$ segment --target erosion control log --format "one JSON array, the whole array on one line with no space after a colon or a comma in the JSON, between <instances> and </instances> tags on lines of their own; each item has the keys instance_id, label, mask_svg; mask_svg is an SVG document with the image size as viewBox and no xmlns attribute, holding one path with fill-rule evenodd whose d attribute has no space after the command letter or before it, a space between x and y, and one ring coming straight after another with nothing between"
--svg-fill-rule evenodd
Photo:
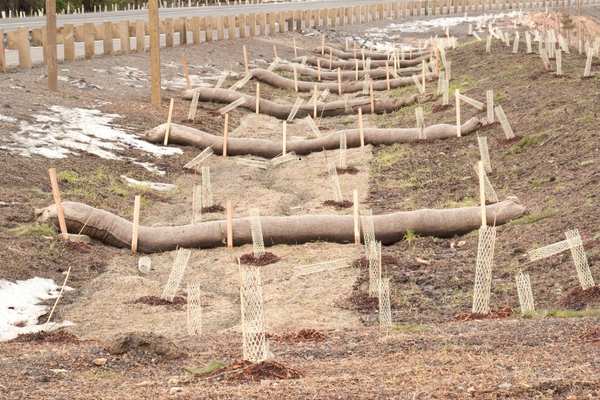
<instances>
[{"instance_id":1,"label":"erosion control log","mask_svg":"<svg viewBox=\"0 0 600 400\"><path fill-rule=\"evenodd\" d=\"M372 60L389 60L391 57L391 53L372 51L367 50L347 51L342 50L332 47L325 47L325 55L329 55L330 51L333 57L346 60L362 58L363 53L365 58L369 58ZM404 56L405 59L413 59L421 57L429 57L432 51L428 50L415 50L413 51L405 51ZM313 53L318 54L322 54L322 47L320 46L313 49Z\"/></svg>"},{"instance_id":2,"label":"erosion control log","mask_svg":"<svg viewBox=\"0 0 600 400\"><path fill-rule=\"evenodd\" d=\"M332 93L338 93L338 82L323 82L301 81L294 82L294 80L286 78L268 70L264 69L254 69L250 72L253 78L270 85L279 88L291 90L295 90L296 84L299 92L309 92L313 90L316 84L319 90L328 90ZM414 85L414 80L410 77L400 77L385 81L379 80L373 82L373 90L380 91L402 87ZM341 93L354 93L363 91L364 85L364 81L354 81L352 82L343 82L341 85ZM437 75L433 73L428 73L425 78L429 81L437 79Z\"/></svg>"},{"instance_id":3,"label":"erosion control log","mask_svg":"<svg viewBox=\"0 0 600 400\"><path fill-rule=\"evenodd\" d=\"M456 137L456 126L448 124L439 124L423 128L423 139L419 139L420 128L364 128L364 144L381 145L390 145L397 143L413 142L420 140L432 140ZM310 139L286 141L286 151L300 155L304 155L324 150L331 150L340 148L340 136L345 134L348 148L360 147L360 134L359 129L349 129L335 132L321 137ZM170 143L197 147L203 149L211 146L215 153L221 153L223 146L223 137L214 135L189 127L172 123L170 127L169 138ZM227 143L227 154L232 155L252 155L265 158L274 158L281 154L282 148L282 142L265 139L243 138L235 138L229 137ZM143 138L151 142L162 143L167 124L162 124L144 133ZM486 122L477 118L472 118L461 125L461 134L466 135L475 131L485 124Z\"/></svg>"},{"instance_id":4,"label":"erosion control log","mask_svg":"<svg viewBox=\"0 0 600 400\"><path fill-rule=\"evenodd\" d=\"M245 103L240 106L249 110L256 111L256 97L238 92L234 90L218 88L197 88L183 91L183 98L188 99L192 99L195 89L199 94L199 100L206 102L214 102L228 104L242 98L246 99ZM361 109L363 114L371 113L371 108L368 97L360 98L334 101L325 103L317 102L317 115L326 117L340 115L352 115L357 113L359 108ZM390 113L417 102L418 96L417 94L394 99L377 99L374 103L374 112L377 114ZM275 102L261 98L259 104L259 109L260 113L272 116L281 119L287 119L293 107L293 104L279 102ZM295 117L300 118L313 114L314 110L314 102L309 102L301 105Z\"/></svg>"},{"instance_id":5,"label":"erosion control log","mask_svg":"<svg viewBox=\"0 0 600 400\"><path fill-rule=\"evenodd\" d=\"M346 70L340 73L342 81L352 81L356 80L357 74L359 80L364 79L366 74L373 80L385 79L389 71L393 71L393 68L390 66L388 71L384 68L373 69L369 71L365 71L359 68L358 75L355 71ZM277 71L293 72L295 66L297 73L301 76L305 76L315 80L319 78L319 73L317 69L297 64L282 63L277 65L274 70ZM422 67L409 67L397 69L396 74L400 76L406 76L419 75L422 71ZM320 76L321 80L332 81L337 81L338 77L337 71L324 70L320 72Z\"/></svg>"},{"instance_id":6,"label":"erosion control log","mask_svg":"<svg viewBox=\"0 0 600 400\"><path fill-rule=\"evenodd\" d=\"M480 206L462 208L446 209L424 209L373 216L373 220L376 239L388 244L402 240L408 230L420 235L448 237L469 232L479 228L481 221ZM299 216L260 216L265 245L282 244L299 244L314 241L324 241L342 243L354 243L354 219L352 215L301 215ZM138 251L148 253L173 250L178 247L189 248L211 248L225 246L227 231L225 219L180 226L139 226ZM132 226L131 222L107 211L97 209L82 203L72 202L63 202L64 213L69 232L80 232L93 238L117 247L129 248L131 244ZM522 215L526 209L513 197L502 202L485 207L488 224L503 224ZM233 219L233 238L235 246L252 243L252 238L249 218ZM57 222L55 204L38 211L40 220Z\"/></svg>"},{"instance_id":7,"label":"erosion control log","mask_svg":"<svg viewBox=\"0 0 600 400\"><path fill-rule=\"evenodd\" d=\"M329 59L314 57L306 57L306 63L310 65L317 66L318 63L322 69L324 68L335 69L339 68L347 70L355 70L356 64L354 60L333 60L330 67ZM429 56L424 56L409 60L401 60L397 61L400 67L408 67L421 65L424 59L427 63L429 60ZM385 67L386 63L393 65L392 61L380 60L372 60L370 64L370 68L380 68ZM297 57L292 59L292 61L302 63L304 59L303 57ZM363 69L362 59L359 63L359 69Z\"/></svg>"}]
</instances>

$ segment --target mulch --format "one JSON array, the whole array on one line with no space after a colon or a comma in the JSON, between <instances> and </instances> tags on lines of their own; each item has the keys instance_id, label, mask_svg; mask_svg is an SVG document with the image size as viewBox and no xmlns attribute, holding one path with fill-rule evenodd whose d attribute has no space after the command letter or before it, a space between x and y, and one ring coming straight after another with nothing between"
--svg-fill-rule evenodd
<instances>
[{"instance_id":1,"label":"mulch","mask_svg":"<svg viewBox=\"0 0 600 400\"><path fill-rule=\"evenodd\" d=\"M303 373L297 370L293 369L275 361L264 361L257 363L243 360L239 360L227 366L218 369L205 376L206 379L224 381L249 382L257 382L263 380L277 380L298 379L303 377Z\"/></svg>"},{"instance_id":2,"label":"mulch","mask_svg":"<svg viewBox=\"0 0 600 400\"><path fill-rule=\"evenodd\" d=\"M325 206L329 207L333 207L337 209L345 209L349 208L353 206L352 202L348 200L344 200L340 202L332 200L327 200L322 203Z\"/></svg>"},{"instance_id":3,"label":"mulch","mask_svg":"<svg viewBox=\"0 0 600 400\"><path fill-rule=\"evenodd\" d=\"M149 295L151 296L142 296L131 303L136 304L144 304L152 306L164 306L176 308L180 308L187 303L187 299L182 296L175 296L172 302L170 302L157 296Z\"/></svg>"},{"instance_id":4,"label":"mulch","mask_svg":"<svg viewBox=\"0 0 600 400\"><path fill-rule=\"evenodd\" d=\"M368 259L366 256L362 256L362 257L353 261L352 266L352 267L356 268L363 269L363 270L368 269ZM398 265L399 262L397 258L393 256L389 255L382 255L382 266L391 265Z\"/></svg>"},{"instance_id":5,"label":"mulch","mask_svg":"<svg viewBox=\"0 0 600 400\"><path fill-rule=\"evenodd\" d=\"M22 334L12 340L15 342L32 342L55 343L79 343L79 338L72 334L63 330L59 330L55 331L43 331L34 333Z\"/></svg>"},{"instance_id":6,"label":"mulch","mask_svg":"<svg viewBox=\"0 0 600 400\"><path fill-rule=\"evenodd\" d=\"M490 313L486 314L469 313L465 313L457 314L454 318L454 320L459 321L467 321L489 319L501 319L510 317L512 315L512 311L511 307L506 306L496 310L490 310Z\"/></svg>"},{"instance_id":7,"label":"mulch","mask_svg":"<svg viewBox=\"0 0 600 400\"><path fill-rule=\"evenodd\" d=\"M265 252L262 256L257 257L252 253L243 254L240 258L240 264L259 266L263 266L275 263L281 260L280 257L270 252Z\"/></svg>"},{"instance_id":8,"label":"mulch","mask_svg":"<svg viewBox=\"0 0 600 400\"><path fill-rule=\"evenodd\" d=\"M559 305L568 309L580 310L584 308L589 305L596 304L600 304L600 286L597 285L584 290L579 286L573 288L567 291L565 295L559 300Z\"/></svg>"},{"instance_id":9,"label":"mulch","mask_svg":"<svg viewBox=\"0 0 600 400\"><path fill-rule=\"evenodd\" d=\"M200 210L204 213L213 213L224 212L225 210L226 209L222 206L218 204L215 204L215 205L208 207L204 207Z\"/></svg>"},{"instance_id":10,"label":"mulch","mask_svg":"<svg viewBox=\"0 0 600 400\"><path fill-rule=\"evenodd\" d=\"M274 341L283 342L293 343L310 342L321 342L325 340L327 336L321 332L317 330L308 328L309 329L302 329L298 331L294 332L288 332L280 334L267 334L267 338Z\"/></svg>"},{"instance_id":11,"label":"mulch","mask_svg":"<svg viewBox=\"0 0 600 400\"><path fill-rule=\"evenodd\" d=\"M580 337L584 342L600 344L600 326L597 326L587 329Z\"/></svg>"}]
</instances>

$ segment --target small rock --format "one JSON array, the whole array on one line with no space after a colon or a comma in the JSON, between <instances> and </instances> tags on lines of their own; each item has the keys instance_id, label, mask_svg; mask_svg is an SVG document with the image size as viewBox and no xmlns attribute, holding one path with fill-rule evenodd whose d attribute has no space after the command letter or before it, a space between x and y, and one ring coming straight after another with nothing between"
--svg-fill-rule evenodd
<instances>
[{"instance_id":1,"label":"small rock","mask_svg":"<svg viewBox=\"0 0 600 400\"><path fill-rule=\"evenodd\" d=\"M103 366L107 363L107 359L105 358L97 358L93 360L93 364L97 366Z\"/></svg>"},{"instance_id":2,"label":"small rock","mask_svg":"<svg viewBox=\"0 0 600 400\"><path fill-rule=\"evenodd\" d=\"M502 390L507 390L511 388L513 386L509 383L505 382L498 385L498 388Z\"/></svg>"},{"instance_id":3,"label":"small rock","mask_svg":"<svg viewBox=\"0 0 600 400\"><path fill-rule=\"evenodd\" d=\"M169 394L172 395L172 396L183 392L183 387L171 387L169 391Z\"/></svg>"}]
</instances>

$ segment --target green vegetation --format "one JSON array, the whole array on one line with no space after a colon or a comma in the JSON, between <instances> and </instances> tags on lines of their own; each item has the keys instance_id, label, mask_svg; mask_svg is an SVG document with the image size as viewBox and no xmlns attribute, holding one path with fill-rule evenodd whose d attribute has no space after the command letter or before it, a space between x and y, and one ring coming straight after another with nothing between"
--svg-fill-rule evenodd
<instances>
[{"instance_id":1,"label":"green vegetation","mask_svg":"<svg viewBox=\"0 0 600 400\"><path fill-rule=\"evenodd\" d=\"M184 370L189 373L193 375L200 375L200 376L209 374L215 371L224 367L225 367L225 364L219 361L211 360L208 365L202 368L190 367L185 367Z\"/></svg>"},{"instance_id":2,"label":"green vegetation","mask_svg":"<svg viewBox=\"0 0 600 400\"><path fill-rule=\"evenodd\" d=\"M536 311L533 313L523 315L523 318L572 318L595 317L600 317L600 309L591 309L575 310L557 309L552 310L548 310Z\"/></svg>"},{"instance_id":3,"label":"green vegetation","mask_svg":"<svg viewBox=\"0 0 600 400\"><path fill-rule=\"evenodd\" d=\"M465 197L458 201L453 200L449 200L445 202L442 208L458 208L475 206L479 204L478 201L471 197Z\"/></svg>"},{"instance_id":4,"label":"green vegetation","mask_svg":"<svg viewBox=\"0 0 600 400\"><path fill-rule=\"evenodd\" d=\"M46 224L42 224L35 223L31 224L25 224L8 231L13 235L19 237L50 237L55 235L55 231L52 225Z\"/></svg>"},{"instance_id":5,"label":"green vegetation","mask_svg":"<svg viewBox=\"0 0 600 400\"><path fill-rule=\"evenodd\" d=\"M385 169L390 167L406 157L407 151L405 147L400 144L394 144L378 151L372 162L374 171L377 173L381 173Z\"/></svg>"},{"instance_id":6,"label":"green vegetation","mask_svg":"<svg viewBox=\"0 0 600 400\"><path fill-rule=\"evenodd\" d=\"M408 243L409 247L412 247L414 244L415 240L419 238L419 235L415 233L412 229L408 229L410 230L407 230L404 236L404 241L405 239Z\"/></svg>"},{"instance_id":7,"label":"green vegetation","mask_svg":"<svg viewBox=\"0 0 600 400\"><path fill-rule=\"evenodd\" d=\"M79 175L74 171L68 170L64 170L59 172L57 176L60 182L63 182L69 184L76 184L79 179Z\"/></svg>"},{"instance_id":8,"label":"green vegetation","mask_svg":"<svg viewBox=\"0 0 600 400\"><path fill-rule=\"evenodd\" d=\"M548 218L555 216L558 212L554 209L544 209L539 212L535 213L531 213L523 216L510 222L511 224L516 225L523 225L532 224L542 220Z\"/></svg>"},{"instance_id":9,"label":"green vegetation","mask_svg":"<svg viewBox=\"0 0 600 400\"><path fill-rule=\"evenodd\" d=\"M515 144L510 148L509 152L512 154L519 154L525 151L528 147L540 144L546 138L546 134L540 134L538 135L529 135L522 138Z\"/></svg>"}]
</instances>

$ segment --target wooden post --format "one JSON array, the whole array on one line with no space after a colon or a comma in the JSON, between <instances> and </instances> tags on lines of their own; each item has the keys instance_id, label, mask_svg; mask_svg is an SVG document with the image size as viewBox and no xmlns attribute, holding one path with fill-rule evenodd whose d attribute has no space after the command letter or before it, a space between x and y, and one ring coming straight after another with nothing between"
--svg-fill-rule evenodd
<instances>
[{"instance_id":1,"label":"wooden post","mask_svg":"<svg viewBox=\"0 0 600 400\"><path fill-rule=\"evenodd\" d=\"M224 125L223 130L224 128L223 141L223 154L222 152L223 157L227 157L227 152L228 134L228 130L229 114L225 112L224 117Z\"/></svg>"},{"instance_id":2,"label":"wooden post","mask_svg":"<svg viewBox=\"0 0 600 400\"><path fill-rule=\"evenodd\" d=\"M360 245L361 241L360 235L359 216L359 209L358 192L355 188L355 190L353 190L353 208L354 230L354 234L355 244Z\"/></svg>"},{"instance_id":3,"label":"wooden post","mask_svg":"<svg viewBox=\"0 0 600 400\"><path fill-rule=\"evenodd\" d=\"M136 23L135 27L136 37L136 52L141 53L145 52L145 22L142 20L137 20Z\"/></svg>"},{"instance_id":4,"label":"wooden post","mask_svg":"<svg viewBox=\"0 0 600 400\"><path fill-rule=\"evenodd\" d=\"M457 137L461 137L461 119L460 100L460 96L459 89L455 89L455 98L456 118L456 123Z\"/></svg>"},{"instance_id":5,"label":"wooden post","mask_svg":"<svg viewBox=\"0 0 600 400\"><path fill-rule=\"evenodd\" d=\"M256 114L259 115L260 113L260 83L257 82L256 85L256 107L255 105Z\"/></svg>"},{"instance_id":6,"label":"wooden post","mask_svg":"<svg viewBox=\"0 0 600 400\"><path fill-rule=\"evenodd\" d=\"M173 47L174 43L174 28L173 19L171 18L167 18L164 20L165 36L165 47Z\"/></svg>"},{"instance_id":7,"label":"wooden post","mask_svg":"<svg viewBox=\"0 0 600 400\"><path fill-rule=\"evenodd\" d=\"M84 35L84 53L85 59L92 59L95 54L95 27L93 23L86 23L83 25Z\"/></svg>"},{"instance_id":8,"label":"wooden post","mask_svg":"<svg viewBox=\"0 0 600 400\"><path fill-rule=\"evenodd\" d=\"M29 33L29 28L19 28L17 31L17 43L19 59L19 65L21 68L30 69L32 68L32 63L30 50Z\"/></svg>"},{"instance_id":9,"label":"wooden post","mask_svg":"<svg viewBox=\"0 0 600 400\"><path fill-rule=\"evenodd\" d=\"M325 38L323 33L321 36L321 55L323 56L325 53Z\"/></svg>"},{"instance_id":10,"label":"wooden post","mask_svg":"<svg viewBox=\"0 0 600 400\"><path fill-rule=\"evenodd\" d=\"M112 23L110 22L104 22L103 28L104 26L103 47L103 54L106 55L112 55L113 53L113 36ZM75 57L75 51L73 47L73 60Z\"/></svg>"},{"instance_id":11,"label":"wooden post","mask_svg":"<svg viewBox=\"0 0 600 400\"><path fill-rule=\"evenodd\" d=\"M385 65L386 75L386 84L388 92L391 88L390 81L390 75L389 64L386 60L386 67Z\"/></svg>"},{"instance_id":12,"label":"wooden post","mask_svg":"<svg viewBox=\"0 0 600 400\"><path fill-rule=\"evenodd\" d=\"M371 114L375 112L374 99L374 95L373 82L371 81L369 85L370 97Z\"/></svg>"},{"instance_id":13,"label":"wooden post","mask_svg":"<svg viewBox=\"0 0 600 400\"><path fill-rule=\"evenodd\" d=\"M293 68L293 72L294 86L295 92L298 92L298 87L297 70L295 66Z\"/></svg>"},{"instance_id":14,"label":"wooden post","mask_svg":"<svg viewBox=\"0 0 600 400\"><path fill-rule=\"evenodd\" d=\"M338 94L341 95L342 93L342 86L341 73L341 69L339 66L337 70L338 84Z\"/></svg>"},{"instance_id":15,"label":"wooden post","mask_svg":"<svg viewBox=\"0 0 600 400\"><path fill-rule=\"evenodd\" d=\"M293 39L294 56L294 57L298 57L298 53L297 48L295 37Z\"/></svg>"},{"instance_id":16,"label":"wooden post","mask_svg":"<svg viewBox=\"0 0 600 400\"><path fill-rule=\"evenodd\" d=\"M315 120L316 122L317 118L317 111L318 93L318 86L315 82L314 87L314 97L313 112L314 116L313 117Z\"/></svg>"},{"instance_id":17,"label":"wooden post","mask_svg":"<svg viewBox=\"0 0 600 400\"><path fill-rule=\"evenodd\" d=\"M494 99L493 90L487 90L486 93L486 104L487 122L490 123L494 122L495 118L494 117Z\"/></svg>"},{"instance_id":18,"label":"wooden post","mask_svg":"<svg viewBox=\"0 0 600 400\"><path fill-rule=\"evenodd\" d=\"M278 58L277 48L275 44L273 46L273 58L276 59Z\"/></svg>"},{"instance_id":19,"label":"wooden post","mask_svg":"<svg viewBox=\"0 0 600 400\"><path fill-rule=\"evenodd\" d=\"M56 24L56 0L46 0L46 37L45 56L47 65L48 85L49 90L54 91L58 89L57 51L56 38L56 33L57 29ZM4 61L3 63L4 53L3 46L0 45L0 70L3 70ZM3 41L3 35L0 30L0 41Z\"/></svg>"},{"instance_id":20,"label":"wooden post","mask_svg":"<svg viewBox=\"0 0 600 400\"><path fill-rule=\"evenodd\" d=\"M287 122L284 120L282 124L282 155L285 155L286 153L287 141Z\"/></svg>"},{"instance_id":21,"label":"wooden post","mask_svg":"<svg viewBox=\"0 0 600 400\"><path fill-rule=\"evenodd\" d=\"M119 24L119 32L121 52L123 54L128 54L130 51L130 46L129 25L129 21L120 21Z\"/></svg>"},{"instance_id":22,"label":"wooden post","mask_svg":"<svg viewBox=\"0 0 600 400\"><path fill-rule=\"evenodd\" d=\"M233 210L231 200L227 200L226 203L226 227L227 243L227 247L229 248L233 248Z\"/></svg>"},{"instance_id":23,"label":"wooden post","mask_svg":"<svg viewBox=\"0 0 600 400\"><path fill-rule=\"evenodd\" d=\"M132 231L131 252L134 256L137 252L138 244L139 221L140 213L141 195L136 195L134 201L133 222Z\"/></svg>"},{"instance_id":24,"label":"wooden post","mask_svg":"<svg viewBox=\"0 0 600 400\"><path fill-rule=\"evenodd\" d=\"M193 16L191 20L192 38L194 46L195 45L199 45L201 42L201 38L200 34L201 30L201 18L197 16Z\"/></svg>"},{"instance_id":25,"label":"wooden post","mask_svg":"<svg viewBox=\"0 0 600 400\"><path fill-rule=\"evenodd\" d=\"M170 128L174 103L174 99L172 98L171 97L168 113L167 123L166 126L164 140L164 145L167 146L170 132Z\"/></svg>"},{"instance_id":26,"label":"wooden post","mask_svg":"<svg viewBox=\"0 0 600 400\"><path fill-rule=\"evenodd\" d=\"M4 42L3 37L4 39L4 34L2 30L0 30L0 72L1 72L5 73L7 68L5 54L4 46Z\"/></svg>"},{"instance_id":27,"label":"wooden post","mask_svg":"<svg viewBox=\"0 0 600 400\"><path fill-rule=\"evenodd\" d=\"M364 147L365 143L364 136L364 130L362 112L362 108L359 107L358 110L358 122L359 128L360 146L363 147Z\"/></svg>"},{"instance_id":28,"label":"wooden post","mask_svg":"<svg viewBox=\"0 0 600 400\"><path fill-rule=\"evenodd\" d=\"M64 239L68 239L68 233L66 224L65 220L64 211L62 204L58 182L57 176L55 167L48 170L52 191L53 197L56 207L57 211L57 215L59 223L61 234Z\"/></svg>"},{"instance_id":29,"label":"wooden post","mask_svg":"<svg viewBox=\"0 0 600 400\"><path fill-rule=\"evenodd\" d=\"M245 72L247 75L249 71L248 62L248 58L247 49L245 45L243 45L243 56L245 71Z\"/></svg>"},{"instance_id":30,"label":"wooden post","mask_svg":"<svg viewBox=\"0 0 600 400\"><path fill-rule=\"evenodd\" d=\"M330 70L333 69L332 64L333 66L332 62L333 64L332 48L330 47L329 47L329 68Z\"/></svg>"},{"instance_id":31,"label":"wooden post","mask_svg":"<svg viewBox=\"0 0 600 400\"><path fill-rule=\"evenodd\" d=\"M321 74L320 59L317 59L317 80L320 81L321 81Z\"/></svg>"},{"instance_id":32,"label":"wooden post","mask_svg":"<svg viewBox=\"0 0 600 400\"><path fill-rule=\"evenodd\" d=\"M487 222L486 219L485 188L484 173L484 169L483 162L480 160L478 163L479 186L481 206L481 214L482 226L486 226Z\"/></svg>"},{"instance_id":33,"label":"wooden post","mask_svg":"<svg viewBox=\"0 0 600 400\"><path fill-rule=\"evenodd\" d=\"M422 84L423 92L425 92L426 88L426 63L424 59L422 62Z\"/></svg>"},{"instance_id":34,"label":"wooden post","mask_svg":"<svg viewBox=\"0 0 600 400\"><path fill-rule=\"evenodd\" d=\"M160 107L161 99L160 91L161 87L160 64L160 42L159 29L158 6L158 0L148 0L148 22L150 41L150 68L151 90L151 104L155 107Z\"/></svg>"}]
</instances>

